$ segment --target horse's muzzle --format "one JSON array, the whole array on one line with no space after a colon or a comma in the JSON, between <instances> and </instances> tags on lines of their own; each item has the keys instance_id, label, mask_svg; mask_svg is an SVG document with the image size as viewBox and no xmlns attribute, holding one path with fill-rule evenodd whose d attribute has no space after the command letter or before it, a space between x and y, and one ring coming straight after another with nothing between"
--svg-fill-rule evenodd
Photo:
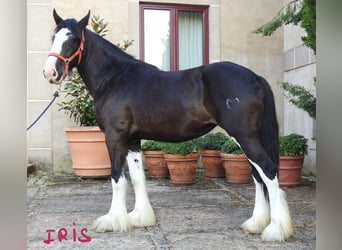
<instances>
[{"instance_id":1,"label":"horse's muzzle","mask_svg":"<svg viewBox=\"0 0 342 250\"><path fill-rule=\"evenodd\" d=\"M59 75L57 71L58 70L52 69L44 69L43 72L44 77L50 82L48 83L55 84L59 84L63 81L65 77L63 76L59 77Z\"/></svg>"}]
</instances>

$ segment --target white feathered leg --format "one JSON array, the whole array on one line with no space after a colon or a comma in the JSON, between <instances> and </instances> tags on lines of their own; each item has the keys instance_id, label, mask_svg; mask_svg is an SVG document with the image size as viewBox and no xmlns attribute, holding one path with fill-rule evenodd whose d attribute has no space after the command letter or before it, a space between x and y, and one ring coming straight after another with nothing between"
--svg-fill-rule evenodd
<instances>
[{"instance_id":1,"label":"white feathered leg","mask_svg":"<svg viewBox=\"0 0 342 250\"><path fill-rule=\"evenodd\" d=\"M257 180L253 177L254 182L256 187L255 198L255 203L252 216L246 221L241 226L245 233L250 233L254 234L261 233L269 223L270 221L270 209L268 201L267 201L264 193L262 184L256 181Z\"/></svg>"},{"instance_id":2,"label":"white feathered leg","mask_svg":"<svg viewBox=\"0 0 342 250\"><path fill-rule=\"evenodd\" d=\"M256 169L267 187L269 195L271 218L270 224L262 231L261 239L265 241L283 241L293 235L293 229L292 222L289 209L287 204L285 192L279 188L279 185L277 175L272 181L265 175L260 167L254 162L250 160L250 161Z\"/></svg>"},{"instance_id":3,"label":"white feathered leg","mask_svg":"<svg viewBox=\"0 0 342 250\"><path fill-rule=\"evenodd\" d=\"M155 215L149 200L147 191L146 186L146 180L143 166L142 161L142 157L141 152L135 152L129 151L127 156L127 160L129 168L129 171L134 189L135 195L135 206L133 211L129 213L129 219L131 224L136 227L141 227L152 226L156 224L156 220Z\"/></svg>"},{"instance_id":4,"label":"white feathered leg","mask_svg":"<svg viewBox=\"0 0 342 250\"><path fill-rule=\"evenodd\" d=\"M111 231L118 232L126 232L131 230L132 226L129 220L126 207L126 192L127 180L123 174L119 179L117 184L113 179L111 180L113 192L112 195L112 200L111 207L108 213L96 219L91 227L97 232L107 232Z\"/></svg>"}]
</instances>

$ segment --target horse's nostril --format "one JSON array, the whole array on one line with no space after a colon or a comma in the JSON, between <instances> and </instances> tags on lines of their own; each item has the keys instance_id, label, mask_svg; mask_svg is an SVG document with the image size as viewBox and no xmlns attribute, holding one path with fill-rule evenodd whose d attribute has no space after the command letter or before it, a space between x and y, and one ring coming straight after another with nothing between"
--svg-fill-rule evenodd
<instances>
[{"instance_id":1,"label":"horse's nostril","mask_svg":"<svg viewBox=\"0 0 342 250\"><path fill-rule=\"evenodd\" d=\"M43 73L44 77L50 81L54 81L53 82L57 79L58 75L58 73L56 69L43 69Z\"/></svg>"}]
</instances>

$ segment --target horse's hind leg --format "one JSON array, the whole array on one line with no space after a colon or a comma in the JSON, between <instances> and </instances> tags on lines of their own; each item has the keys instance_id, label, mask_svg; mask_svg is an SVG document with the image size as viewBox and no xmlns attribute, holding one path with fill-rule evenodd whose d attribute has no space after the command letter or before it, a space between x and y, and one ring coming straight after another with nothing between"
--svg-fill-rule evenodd
<instances>
[{"instance_id":1,"label":"horse's hind leg","mask_svg":"<svg viewBox=\"0 0 342 250\"><path fill-rule=\"evenodd\" d=\"M269 198L271 214L271 221L269 225L263 231L261 236L262 240L269 241L283 241L291 236L293 232L292 222L286 198L285 192L279 188L278 178L275 175L273 179L268 177L264 172L265 170L260 167L262 166L250 159L249 160L256 169L260 175L264 182L267 188L269 194Z\"/></svg>"},{"instance_id":2,"label":"horse's hind leg","mask_svg":"<svg viewBox=\"0 0 342 250\"><path fill-rule=\"evenodd\" d=\"M265 241L283 241L288 238L293 234L293 230L291 218L284 191L280 189L277 176L277 167L270 159L258 139L240 139L239 142L240 146L243 150L252 166L257 172L257 176L259 175L263 183L266 185L268 193L270 210L270 222L262 232L261 238ZM253 227L258 227L251 221L247 220L243 225L244 229L253 233ZM266 198L260 202L260 194L256 199L255 211L261 208L257 206L264 207L267 200ZM257 189L260 189L260 184L257 184ZM257 190L257 194L262 192ZM252 217L257 214L257 211ZM266 195L265 191L263 195ZM264 212L260 212L261 215ZM256 217L256 221L258 221Z\"/></svg>"},{"instance_id":3,"label":"horse's hind leg","mask_svg":"<svg viewBox=\"0 0 342 250\"><path fill-rule=\"evenodd\" d=\"M257 234L262 232L270 222L270 209L267 190L264 189L264 185L265 185L260 178L260 176L256 177L257 173L255 169L256 168L252 168L253 179L255 184L256 189L255 192L255 200L253 212L252 216L241 225L241 226L245 233L249 234L250 233Z\"/></svg>"},{"instance_id":4,"label":"horse's hind leg","mask_svg":"<svg viewBox=\"0 0 342 250\"><path fill-rule=\"evenodd\" d=\"M130 151L126 157L132 182L134 188L135 196L135 206L133 211L128 214L129 219L131 224L136 227L140 227L151 226L155 225L156 223L155 215L149 200L146 187L146 180L144 170L142 163L142 157L141 152L136 152Z\"/></svg>"}]
</instances>

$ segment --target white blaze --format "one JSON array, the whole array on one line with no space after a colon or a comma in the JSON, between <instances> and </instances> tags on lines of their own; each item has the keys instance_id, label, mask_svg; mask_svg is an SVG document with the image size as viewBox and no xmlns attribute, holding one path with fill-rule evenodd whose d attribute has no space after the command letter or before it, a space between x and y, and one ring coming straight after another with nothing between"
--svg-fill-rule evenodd
<instances>
[{"instance_id":1,"label":"white blaze","mask_svg":"<svg viewBox=\"0 0 342 250\"><path fill-rule=\"evenodd\" d=\"M55 52L53 53L61 54L63 44L68 38L68 33L72 32L70 30L66 28L63 28L55 34L55 36L50 52ZM56 64L57 58L54 56L49 56L46 63L44 67L44 71L47 72L51 71L49 70L55 70L56 72Z\"/></svg>"}]
</instances>

